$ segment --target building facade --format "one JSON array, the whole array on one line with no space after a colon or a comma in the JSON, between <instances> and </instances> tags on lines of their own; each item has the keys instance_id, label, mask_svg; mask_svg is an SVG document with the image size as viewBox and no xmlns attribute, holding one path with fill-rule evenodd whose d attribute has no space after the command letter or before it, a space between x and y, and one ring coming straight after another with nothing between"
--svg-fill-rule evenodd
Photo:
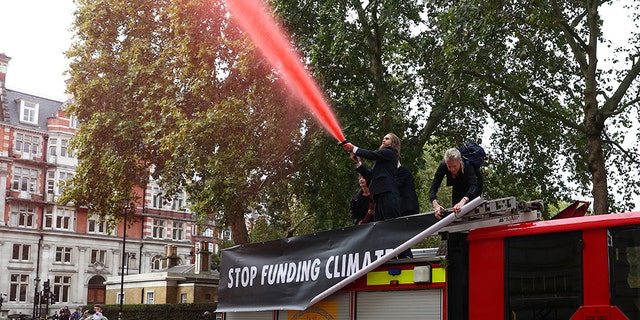
<instances>
[{"instance_id":1,"label":"building facade","mask_svg":"<svg viewBox=\"0 0 640 320\"><path fill-rule=\"evenodd\" d=\"M117 303L114 296L109 302L106 292L106 279L123 275L144 274L162 270L167 267L165 248L170 243L175 249L178 265L193 264L197 238L214 244L212 231L197 234L192 213L186 207L186 196L177 197L172 202L160 201L157 196L162 190L152 182L134 191L142 197L128 217L130 223L125 231L122 223L114 230L107 230L106 224L94 213L55 203L64 188L64 181L72 177L78 162L68 145L79 125L77 119L64 112L65 103L6 88L5 83L10 57L0 53L0 218L0 288L4 298L2 309L9 310L9 315L21 313L25 315L42 314L39 304L44 284L47 280L51 291L57 300L54 310L66 305L70 308L89 303ZM125 303L140 303L128 300L125 295ZM126 245L123 251L123 241L126 237Z\"/></svg>"},{"instance_id":2,"label":"building facade","mask_svg":"<svg viewBox=\"0 0 640 320\"><path fill-rule=\"evenodd\" d=\"M119 301L122 295L125 300L145 304L201 303L217 303L219 278L219 271L211 269L211 253L207 242L202 242L195 256L195 263L178 265L180 258L177 254L177 247L172 245L166 245L167 267L160 271L108 278L106 282L106 301Z\"/></svg>"}]
</instances>

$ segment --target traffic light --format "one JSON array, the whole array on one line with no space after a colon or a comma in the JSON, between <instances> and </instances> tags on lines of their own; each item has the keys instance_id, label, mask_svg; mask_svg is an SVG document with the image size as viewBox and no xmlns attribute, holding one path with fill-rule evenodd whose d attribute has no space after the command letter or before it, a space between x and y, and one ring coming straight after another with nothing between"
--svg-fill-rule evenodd
<instances>
[{"instance_id":1,"label":"traffic light","mask_svg":"<svg viewBox=\"0 0 640 320\"><path fill-rule=\"evenodd\" d=\"M41 296L41 304L47 304L49 303L50 291L50 280L46 280L43 285L43 288Z\"/></svg>"},{"instance_id":2,"label":"traffic light","mask_svg":"<svg viewBox=\"0 0 640 320\"><path fill-rule=\"evenodd\" d=\"M52 292L50 295L50 304L52 305L58 301L57 299L57 297L58 299L57 294Z\"/></svg>"}]
</instances>

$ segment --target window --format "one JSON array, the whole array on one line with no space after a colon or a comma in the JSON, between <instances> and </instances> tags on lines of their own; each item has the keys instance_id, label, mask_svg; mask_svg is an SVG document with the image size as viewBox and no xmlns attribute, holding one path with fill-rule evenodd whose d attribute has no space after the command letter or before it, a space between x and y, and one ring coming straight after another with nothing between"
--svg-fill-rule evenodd
<instances>
[{"instance_id":1,"label":"window","mask_svg":"<svg viewBox=\"0 0 640 320\"><path fill-rule=\"evenodd\" d=\"M126 294L124 293L118 293L116 299L116 304L125 304L125 298Z\"/></svg>"},{"instance_id":2,"label":"window","mask_svg":"<svg viewBox=\"0 0 640 320\"><path fill-rule=\"evenodd\" d=\"M149 304L154 304L154 292L152 291L148 291L146 294L146 303Z\"/></svg>"},{"instance_id":3,"label":"window","mask_svg":"<svg viewBox=\"0 0 640 320\"><path fill-rule=\"evenodd\" d=\"M231 240L232 238L231 231L229 230L222 230L219 234L219 238L225 240Z\"/></svg>"},{"instance_id":4,"label":"window","mask_svg":"<svg viewBox=\"0 0 640 320\"><path fill-rule=\"evenodd\" d=\"M69 296L71 284L71 276L55 276L54 279L52 291L57 298L57 302L70 302Z\"/></svg>"},{"instance_id":5,"label":"window","mask_svg":"<svg viewBox=\"0 0 640 320\"><path fill-rule=\"evenodd\" d=\"M213 229L209 228L208 228L204 230L202 234L205 237L210 237L212 238L214 236Z\"/></svg>"},{"instance_id":6,"label":"window","mask_svg":"<svg viewBox=\"0 0 640 320\"><path fill-rule=\"evenodd\" d=\"M47 171L47 175L46 192L48 194L54 194L55 188L55 171Z\"/></svg>"},{"instance_id":7,"label":"window","mask_svg":"<svg viewBox=\"0 0 640 320\"><path fill-rule=\"evenodd\" d=\"M155 208L159 208L158 209L163 207L163 196L161 191L159 187L152 187L152 202L151 207Z\"/></svg>"},{"instance_id":8,"label":"window","mask_svg":"<svg viewBox=\"0 0 640 320\"><path fill-rule=\"evenodd\" d=\"M54 156L58 155L57 154L57 146L58 142L57 138L51 138L48 140L49 148L48 146L49 154L49 155Z\"/></svg>"},{"instance_id":9,"label":"window","mask_svg":"<svg viewBox=\"0 0 640 320\"><path fill-rule=\"evenodd\" d=\"M13 260L24 261L29 261L30 259L30 245L24 244L13 244L13 249L12 258Z\"/></svg>"},{"instance_id":10,"label":"window","mask_svg":"<svg viewBox=\"0 0 640 320\"><path fill-rule=\"evenodd\" d=\"M72 157L72 154L69 152L68 147L69 140L67 139L61 139L60 154L61 157Z\"/></svg>"},{"instance_id":11,"label":"window","mask_svg":"<svg viewBox=\"0 0 640 320\"><path fill-rule=\"evenodd\" d=\"M186 194L184 192L171 199L167 197L163 192L163 189L158 186L151 186L151 201L150 205L152 208L163 209L170 209L174 211L178 211L184 209L186 202L185 203Z\"/></svg>"},{"instance_id":12,"label":"window","mask_svg":"<svg viewBox=\"0 0 640 320\"><path fill-rule=\"evenodd\" d=\"M70 263L71 261L71 256L72 248L68 247L56 247L56 250L55 261L61 263Z\"/></svg>"},{"instance_id":13,"label":"window","mask_svg":"<svg viewBox=\"0 0 640 320\"><path fill-rule=\"evenodd\" d=\"M210 249L209 251L213 253L219 254L220 247L218 243L210 243L209 245Z\"/></svg>"},{"instance_id":14,"label":"window","mask_svg":"<svg viewBox=\"0 0 640 320\"><path fill-rule=\"evenodd\" d=\"M187 303L187 294L185 293L181 293L181 303Z\"/></svg>"},{"instance_id":15,"label":"window","mask_svg":"<svg viewBox=\"0 0 640 320\"><path fill-rule=\"evenodd\" d=\"M13 174L12 187L13 190L21 191L36 192L36 186L38 185L38 181L39 171L35 169L31 169L23 167L15 166Z\"/></svg>"},{"instance_id":16,"label":"window","mask_svg":"<svg viewBox=\"0 0 640 320\"><path fill-rule=\"evenodd\" d=\"M73 157L73 155L69 148L69 139L57 138L50 138L48 142L49 144L49 154L53 156L60 155L58 156L68 158Z\"/></svg>"},{"instance_id":17,"label":"window","mask_svg":"<svg viewBox=\"0 0 640 320\"><path fill-rule=\"evenodd\" d=\"M27 228L36 228L36 208L31 206L23 205L12 205L11 210L10 225L15 226Z\"/></svg>"},{"instance_id":18,"label":"window","mask_svg":"<svg viewBox=\"0 0 640 320\"><path fill-rule=\"evenodd\" d=\"M184 238L184 223L182 222L175 222L174 220L173 224L172 235L172 239L175 240L183 240Z\"/></svg>"},{"instance_id":19,"label":"window","mask_svg":"<svg viewBox=\"0 0 640 320\"><path fill-rule=\"evenodd\" d=\"M61 171L59 173L58 187L57 194L62 194L62 193L66 186L66 181L72 178L73 177L73 173L69 172Z\"/></svg>"},{"instance_id":20,"label":"window","mask_svg":"<svg viewBox=\"0 0 640 320\"><path fill-rule=\"evenodd\" d=\"M611 239L611 243L609 252L610 288L611 305L616 305L630 319L640 319L640 310L637 305L638 298L640 295L640 238L640 225L613 228L608 231L609 235L607 239Z\"/></svg>"},{"instance_id":21,"label":"window","mask_svg":"<svg viewBox=\"0 0 640 320\"><path fill-rule=\"evenodd\" d=\"M50 170L52 171L47 171L46 190L47 194L55 194L59 195L63 192L66 187L66 182L73 177L74 173L67 171L61 171L57 172L57 179L56 176L56 171Z\"/></svg>"},{"instance_id":22,"label":"window","mask_svg":"<svg viewBox=\"0 0 640 320\"><path fill-rule=\"evenodd\" d=\"M23 153L30 153L34 155L38 154L40 142L40 137L38 136L29 135L21 133L16 133L15 151Z\"/></svg>"},{"instance_id":23,"label":"window","mask_svg":"<svg viewBox=\"0 0 640 320\"><path fill-rule=\"evenodd\" d=\"M74 212L72 209L68 208L57 208L56 212L55 223L54 228L60 230L72 230L73 228L72 224L74 216Z\"/></svg>"},{"instance_id":24,"label":"window","mask_svg":"<svg viewBox=\"0 0 640 320\"><path fill-rule=\"evenodd\" d=\"M94 264L99 263L105 265L106 265L107 260L106 262L107 251L105 250L92 249L91 254L91 263Z\"/></svg>"},{"instance_id":25,"label":"window","mask_svg":"<svg viewBox=\"0 0 640 320\"><path fill-rule=\"evenodd\" d=\"M128 252L126 253L125 262L125 274L129 275L129 268L135 269L136 267L135 263L136 261L136 253L132 252Z\"/></svg>"},{"instance_id":26,"label":"window","mask_svg":"<svg viewBox=\"0 0 640 320\"><path fill-rule=\"evenodd\" d=\"M199 251L215 252L217 252L213 250L215 249L214 243L207 243L207 247L205 248L203 248L199 242L196 242L195 245L196 250Z\"/></svg>"},{"instance_id":27,"label":"window","mask_svg":"<svg viewBox=\"0 0 640 320\"><path fill-rule=\"evenodd\" d=\"M77 117L73 115L71 115L69 119L69 128L73 129L77 129L79 126L79 121Z\"/></svg>"},{"instance_id":28,"label":"window","mask_svg":"<svg viewBox=\"0 0 640 320\"><path fill-rule=\"evenodd\" d=\"M73 209L69 208L56 207L56 208L49 207L45 209L45 228L49 229L73 231L74 228L73 223L75 220L75 212Z\"/></svg>"},{"instance_id":29,"label":"window","mask_svg":"<svg viewBox=\"0 0 640 320\"><path fill-rule=\"evenodd\" d=\"M158 270L162 269L162 265L163 257L159 255L157 255L152 258L152 270Z\"/></svg>"},{"instance_id":30,"label":"window","mask_svg":"<svg viewBox=\"0 0 640 320\"><path fill-rule=\"evenodd\" d=\"M152 237L158 239L163 239L165 236L165 220L162 220L154 219L153 222Z\"/></svg>"},{"instance_id":31,"label":"window","mask_svg":"<svg viewBox=\"0 0 640 320\"><path fill-rule=\"evenodd\" d=\"M171 208L172 210L177 211L184 207L184 195L181 194L172 199Z\"/></svg>"},{"instance_id":32,"label":"window","mask_svg":"<svg viewBox=\"0 0 640 320\"><path fill-rule=\"evenodd\" d=\"M20 121L32 124L38 124L38 116L39 104L23 100L20 100Z\"/></svg>"},{"instance_id":33,"label":"window","mask_svg":"<svg viewBox=\"0 0 640 320\"><path fill-rule=\"evenodd\" d=\"M98 215L93 215L89 217L88 222L88 233L99 234L106 234L107 232L107 225L106 221L101 221Z\"/></svg>"},{"instance_id":34,"label":"window","mask_svg":"<svg viewBox=\"0 0 640 320\"><path fill-rule=\"evenodd\" d=\"M515 319L522 320L539 319L540 314L548 315L544 319L554 320L569 319L582 304L583 281L582 272L582 232L578 231L535 235L509 238L505 239L505 257L506 261L505 278L506 306Z\"/></svg>"},{"instance_id":35,"label":"window","mask_svg":"<svg viewBox=\"0 0 640 320\"><path fill-rule=\"evenodd\" d=\"M9 301L23 302L27 302L28 292L29 279L29 275L25 274L11 274L10 279L10 286Z\"/></svg>"},{"instance_id":36,"label":"window","mask_svg":"<svg viewBox=\"0 0 640 320\"><path fill-rule=\"evenodd\" d=\"M53 212L54 208L52 207L46 207L45 211L44 222L44 228L47 229L51 229L53 225Z\"/></svg>"}]
</instances>

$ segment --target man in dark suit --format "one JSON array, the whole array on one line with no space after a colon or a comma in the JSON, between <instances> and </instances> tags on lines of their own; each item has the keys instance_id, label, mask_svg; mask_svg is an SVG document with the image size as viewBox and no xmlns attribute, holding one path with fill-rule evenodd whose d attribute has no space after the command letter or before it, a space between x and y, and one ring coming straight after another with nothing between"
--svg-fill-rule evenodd
<instances>
[{"instance_id":1,"label":"man in dark suit","mask_svg":"<svg viewBox=\"0 0 640 320\"><path fill-rule=\"evenodd\" d=\"M399 217L399 194L398 185L396 179L400 149L400 140L394 133L389 133L384 136L381 146L377 151L371 151L359 148L350 143L345 143L343 146L345 150L352 152L355 156L375 161L373 167L369 169L359 163L356 169L367 181L375 203L375 213L374 220L377 221Z\"/></svg>"}]
</instances>

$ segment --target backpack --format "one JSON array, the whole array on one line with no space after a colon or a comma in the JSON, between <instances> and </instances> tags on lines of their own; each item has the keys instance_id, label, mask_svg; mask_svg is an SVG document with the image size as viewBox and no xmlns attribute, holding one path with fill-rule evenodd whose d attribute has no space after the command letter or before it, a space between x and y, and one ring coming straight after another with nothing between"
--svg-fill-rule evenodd
<instances>
[{"instance_id":1,"label":"backpack","mask_svg":"<svg viewBox=\"0 0 640 320\"><path fill-rule=\"evenodd\" d=\"M478 169L483 165L486 158L486 154L484 149L481 146L474 142L466 142L458 148L461 154L463 159L472 163L475 168Z\"/></svg>"}]
</instances>

